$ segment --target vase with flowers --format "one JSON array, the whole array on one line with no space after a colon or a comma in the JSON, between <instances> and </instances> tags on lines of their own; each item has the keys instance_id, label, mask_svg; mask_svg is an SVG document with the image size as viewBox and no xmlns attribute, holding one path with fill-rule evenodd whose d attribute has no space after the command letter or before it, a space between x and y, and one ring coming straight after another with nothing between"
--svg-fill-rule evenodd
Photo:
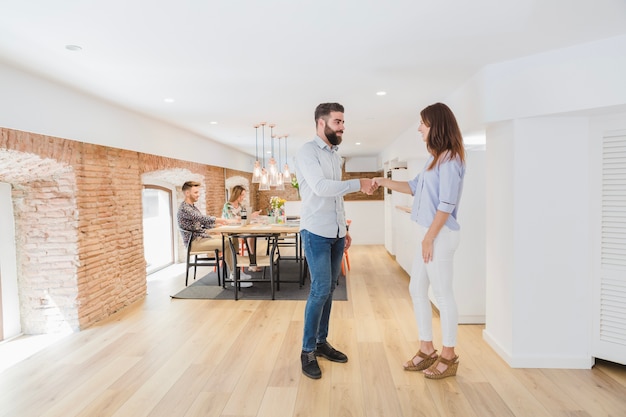
<instances>
[{"instance_id":1,"label":"vase with flowers","mask_svg":"<svg viewBox=\"0 0 626 417\"><path fill-rule=\"evenodd\" d=\"M269 215L273 222L278 223L285 223L286 219L284 207L286 200L278 197L274 196L270 198L270 202Z\"/></svg>"}]
</instances>

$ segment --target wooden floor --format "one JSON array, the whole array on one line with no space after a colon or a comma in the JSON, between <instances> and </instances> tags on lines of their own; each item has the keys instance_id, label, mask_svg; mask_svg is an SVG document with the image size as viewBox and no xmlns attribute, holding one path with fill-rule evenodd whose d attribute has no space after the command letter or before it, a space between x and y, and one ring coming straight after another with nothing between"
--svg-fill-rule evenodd
<instances>
[{"instance_id":1,"label":"wooden floor","mask_svg":"<svg viewBox=\"0 0 626 417\"><path fill-rule=\"evenodd\" d=\"M381 246L355 246L350 251L352 269L347 279L349 300L333 303L330 342L349 356L348 364L339 364L320 359L323 376L321 380L311 380L301 374L299 356L301 347L304 301L172 300L168 297L182 287L185 278L162 279L150 282L146 299L127 308L95 326L67 337L32 357L0 373L0 416L20 417L69 416L168 416L258 416L269 417L292 416L330 417L345 416L429 416L497 417L516 416L626 416L626 367L604 362L598 364L591 370L512 369L495 354L482 339L483 325L460 325L458 352L460 359L458 376L439 381L425 380L421 374L403 371L401 365L417 348L417 333L407 289L408 278Z\"/></svg>"}]
</instances>

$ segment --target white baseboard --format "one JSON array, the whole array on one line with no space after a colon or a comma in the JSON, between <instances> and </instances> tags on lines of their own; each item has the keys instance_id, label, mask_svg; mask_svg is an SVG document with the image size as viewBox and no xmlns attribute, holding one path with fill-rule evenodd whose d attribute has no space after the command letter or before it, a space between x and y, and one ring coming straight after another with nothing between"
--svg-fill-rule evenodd
<instances>
[{"instance_id":1,"label":"white baseboard","mask_svg":"<svg viewBox=\"0 0 626 417\"><path fill-rule=\"evenodd\" d=\"M514 355L500 345L496 339L485 329L483 332L483 338L490 347L512 368L533 368L556 369L590 369L595 362L593 357L589 356L571 356L527 355Z\"/></svg>"},{"instance_id":2,"label":"white baseboard","mask_svg":"<svg viewBox=\"0 0 626 417\"><path fill-rule=\"evenodd\" d=\"M459 315L458 320L459 324L485 324L486 320L485 315Z\"/></svg>"}]
</instances>

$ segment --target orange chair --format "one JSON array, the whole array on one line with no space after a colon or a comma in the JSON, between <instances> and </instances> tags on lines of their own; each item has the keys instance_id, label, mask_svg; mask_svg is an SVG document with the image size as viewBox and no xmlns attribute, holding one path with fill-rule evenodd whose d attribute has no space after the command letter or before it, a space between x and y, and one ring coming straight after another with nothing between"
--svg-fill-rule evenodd
<instances>
[{"instance_id":1,"label":"orange chair","mask_svg":"<svg viewBox=\"0 0 626 417\"><path fill-rule=\"evenodd\" d=\"M346 276L346 266L348 271L352 268L350 268L350 263L348 249L346 249L345 248L341 266L342 270L342 275ZM349 228L351 224L351 220L347 220L347 224L348 228Z\"/></svg>"}]
</instances>

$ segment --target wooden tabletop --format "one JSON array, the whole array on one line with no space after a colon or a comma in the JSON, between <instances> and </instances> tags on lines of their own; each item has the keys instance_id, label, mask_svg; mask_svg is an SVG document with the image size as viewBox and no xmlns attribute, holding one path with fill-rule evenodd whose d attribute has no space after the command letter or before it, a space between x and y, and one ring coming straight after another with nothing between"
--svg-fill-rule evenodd
<instances>
[{"instance_id":1,"label":"wooden tabletop","mask_svg":"<svg viewBox=\"0 0 626 417\"><path fill-rule=\"evenodd\" d=\"M256 223L252 223L244 226L239 224L225 225L211 229L211 233L234 234L234 233L253 234L276 233L298 233L300 228L299 222L293 222L289 221L286 223L274 223L270 224Z\"/></svg>"}]
</instances>

